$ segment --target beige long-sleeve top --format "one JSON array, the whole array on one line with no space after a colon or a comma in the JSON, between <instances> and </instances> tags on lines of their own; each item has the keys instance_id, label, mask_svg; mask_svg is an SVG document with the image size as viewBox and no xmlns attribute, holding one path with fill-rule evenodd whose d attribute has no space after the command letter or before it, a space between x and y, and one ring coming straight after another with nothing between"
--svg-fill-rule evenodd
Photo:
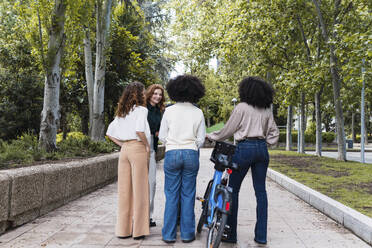
<instances>
[{"instance_id":1,"label":"beige long-sleeve top","mask_svg":"<svg viewBox=\"0 0 372 248\"><path fill-rule=\"evenodd\" d=\"M265 139L268 144L272 145L278 142L279 136L279 131L277 126L274 120L272 112L270 108L264 109L254 107L244 102L237 105L234 109L229 119L222 129L218 131L212 133L207 136L214 140L224 140L234 135L235 140L238 141L243 140L247 138L254 138Z\"/></svg>"},{"instance_id":2,"label":"beige long-sleeve top","mask_svg":"<svg viewBox=\"0 0 372 248\"><path fill-rule=\"evenodd\" d=\"M159 139L164 143L166 147L166 151L177 149L190 149L197 150L201 147L204 142L206 132L203 112L192 104L188 102L178 102L171 106L166 108L161 123L159 133Z\"/></svg>"}]
</instances>

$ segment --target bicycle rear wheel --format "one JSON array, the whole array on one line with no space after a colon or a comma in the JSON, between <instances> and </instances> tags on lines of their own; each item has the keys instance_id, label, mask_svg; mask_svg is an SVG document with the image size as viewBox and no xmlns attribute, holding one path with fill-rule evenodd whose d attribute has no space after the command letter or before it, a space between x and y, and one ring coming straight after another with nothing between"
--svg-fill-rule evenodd
<instances>
[{"instance_id":1,"label":"bicycle rear wheel","mask_svg":"<svg viewBox=\"0 0 372 248\"><path fill-rule=\"evenodd\" d=\"M213 182L213 180L211 180L208 184L207 188L204 195L204 202L202 202L202 213L201 213L197 227L197 232L200 233L204 224L206 223L208 211L208 207L209 197Z\"/></svg>"},{"instance_id":2,"label":"bicycle rear wheel","mask_svg":"<svg viewBox=\"0 0 372 248\"><path fill-rule=\"evenodd\" d=\"M213 223L210 229L209 230L207 241L207 248L218 248L220 244L224 229L227 222L228 215L225 213L223 213L218 210L216 210L214 217Z\"/></svg>"}]
</instances>

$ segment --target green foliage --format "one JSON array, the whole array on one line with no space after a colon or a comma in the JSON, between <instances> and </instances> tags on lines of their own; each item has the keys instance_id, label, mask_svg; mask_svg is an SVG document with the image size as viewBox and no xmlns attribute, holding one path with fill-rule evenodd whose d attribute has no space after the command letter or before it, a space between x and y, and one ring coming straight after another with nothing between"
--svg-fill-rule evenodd
<instances>
[{"instance_id":1,"label":"green foliage","mask_svg":"<svg viewBox=\"0 0 372 248\"><path fill-rule=\"evenodd\" d=\"M37 65L35 65L35 59L32 53L32 44L27 40L26 35L21 25L23 21L17 8L11 5L8 1L0 2L0 97L0 139L7 139L15 138L28 130L32 130L38 132L40 124L40 114L42 107L43 80Z\"/></svg>"},{"instance_id":2,"label":"green foliage","mask_svg":"<svg viewBox=\"0 0 372 248\"><path fill-rule=\"evenodd\" d=\"M76 131L74 132L70 132L67 134L67 138L71 138L77 140L81 140L85 138L86 137L82 132L78 132ZM56 139L57 144L59 144L63 139L63 133L58 133Z\"/></svg>"},{"instance_id":3,"label":"green foliage","mask_svg":"<svg viewBox=\"0 0 372 248\"><path fill-rule=\"evenodd\" d=\"M40 113L42 109L45 72L43 64L49 62L47 58L49 33L54 5L53 1L40 0L36 1L17 1L5 0L0 2L0 138L6 140L15 138L28 130L38 134L40 125ZM168 42L165 38L163 27L167 20L167 15L163 10L164 0L153 1L122 1L113 5L109 40L110 46L107 53L105 100L105 109L106 123L111 119L119 97L126 84L134 80L142 81L147 85L154 83L163 83L167 79L172 62L168 57ZM85 66L83 38L87 29L91 38L93 57L95 49L94 38L96 34L95 0L67 0L65 30L64 57L61 62L62 76L60 90L60 111L61 115L60 128L65 131L82 131L87 134L89 117L88 102L85 74ZM40 16L40 27L38 16Z\"/></svg>"},{"instance_id":4,"label":"green foliage","mask_svg":"<svg viewBox=\"0 0 372 248\"><path fill-rule=\"evenodd\" d=\"M360 143L361 141L361 136L362 135L358 134L356 136L355 142ZM372 139L372 134L368 134L368 141L370 142ZM349 139L352 139L351 135L350 135L346 137Z\"/></svg>"},{"instance_id":5,"label":"green foliage","mask_svg":"<svg viewBox=\"0 0 372 248\"><path fill-rule=\"evenodd\" d=\"M335 113L332 92L332 80L329 68L330 64L329 44L324 41L320 30L316 11L312 1L279 1L249 1L243 0L231 1L225 0L213 1L209 0L203 1L194 0L190 1L172 0L169 5L176 14L175 21L172 26L172 32L176 38L177 55L182 59L190 72L202 76L206 74L211 59L218 59L218 67L214 73L215 78L211 92L207 92L206 98L218 99L218 110L213 112L219 121L224 121L231 110L231 99L237 96L237 82L247 75L257 75L271 82L276 90L275 103L279 108L279 114L284 115L288 105L298 106L300 91L306 92L306 104L314 102L314 96L316 92L322 91L321 112L327 112L327 128ZM349 2L340 1L340 11L336 11L334 1L321 1L321 6L325 21L329 26L329 32L335 36L330 42L335 46L336 54L340 61L339 69L342 81L341 97L344 104L343 108L354 111L358 108L360 100L361 73L362 57L366 60L365 68L370 68L371 60L371 32L370 25L372 18L367 9L371 8L370 1L360 0ZM372 101L371 81L366 79L367 87L366 98L370 105ZM365 77L370 79L371 70L367 69ZM335 15L339 15L336 23L332 20ZM201 102L201 108L206 107L207 103Z\"/></svg>"},{"instance_id":6,"label":"green foliage","mask_svg":"<svg viewBox=\"0 0 372 248\"><path fill-rule=\"evenodd\" d=\"M333 132L323 132L322 135L322 142L327 143L331 143L335 140L336 136L337 135Z\"/></svg>"},{"instance_id":7,"label":"green foliage","mask_svg":"<svg viewBox=\"0 0 372 248\"><path fill-rule=\"evenodd\" d=\"M332 143L334 140L336 136L337 135L333 132L322 132L322 142L325 143ZM305 142L315 144L316 142L316 138L315 133L307 132L306 130L305 135ZM284 143L286 142L286 132L285 130L281 130L279 136L279 142ZM298 134L298 132L293 130L292 131L292 142L295 143L297 142Z\"/></svg>"},{"instance_id":8,"label":"green foliage","mask_svg":"<svg viewBox=\"0 0 372 248\"><path fill-rule=\"evenodd\" d=\"M15 168L49 160L58 160L68 158L72 158L93 156L102 153L108 153L112 152L116 149L116 145L111 142L105 141L104 142L100 141L97 142L93 141L88 137L79 132L73 132L64 140L60 140L58 143L58 151L48 153L44 150L39 148L37 136L29 133L26 133L16 139L7 142L0 139L0 169Z\"/></svg>"}]
</instances>

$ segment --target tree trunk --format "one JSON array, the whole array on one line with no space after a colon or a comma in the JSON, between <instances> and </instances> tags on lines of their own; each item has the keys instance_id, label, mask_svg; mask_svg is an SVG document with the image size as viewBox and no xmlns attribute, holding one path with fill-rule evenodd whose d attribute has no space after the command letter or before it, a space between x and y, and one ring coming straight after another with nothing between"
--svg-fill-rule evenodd
<instances>
[{"instance_id":1,"label":"tree trunk","mask_svg":"<svg viewBox=\"0 0 372 248\"><path fill-rule=\"evenodd\" d=\"M321 156L322 142L322 135L321 118L320 103L320 99L321 93L319 92L318 91L315 95L315 108L316 126L316 154L317 156Z\"/></svg>"},{"instance_id":2,"label":"tree trunk","mask_svg":"<svg viewBox=\"0 0 372 248\"><path fill-rule=\"evenodd\" d=\"M90 32L89 28L85 28L84 45L85 65L85 69L87 88L88 97L89 117L89 133L90 135L91 131L93 120L93 93L94 81L93 68L92 53L90 36Z\"/></svg>"},{"instance_id":3,"label":"tree trunk","mask_svg":"<svg viewBox=\"0 0 372 248\"><path fill-rule=\"evenodd\" d=\"M337 142L338 140L338 160L346 161L346 148L344 128L344 124L343 113L340 95L340 89L341 85L340 80L337 63L337 58L335 53L335 49L333 44L329 42L329 38L326 25L322 14L319 5L318 0L313 0L314 5L315 5L322 31L322 34L326 44L328 45L330 52L330 66L332 79L334 100L336 116ZM337 15L339 12L340 0L335 0L335 5L334 26L337 22Z\"/></svg>"},{"instance_id":4,"label":"tree trunk","mask_svg":"<svg viewBox=\"0 0 372 248\"><path fill-rule=\"evenodd\" d=\"M43 109L41 113L41 119L39 139L39 146L49 151L52 151L56 149L56 135L60 120L60 113L59 98L60 90L61 72L60 63L63 55L64 41L64 30L66 6L66 2L63 0L55 0L55 4L49 32L50 35L48 45L48 50L45 67L46 72L44 92L44 96Z\"/></svg>"},{"instance_id":5,"label":"tree trunk","mask_svg":"<svg viewBox=\"0 0 372 248\"><path fill-rule=\"evenodd\" d=\"M293 113L293 106L291 105L288 106L287 114L287 118L286 133L286 149L287 151L291 151L292 149L292 131Z\"/></svg>"},{"instance_id":6,"label":"tree trunk","mask_svg":"<svg viewBox=\"0 0 372 248\"><path fill-rule=\"evenodd\" d=\"M205 117L207 121L207 128L211 127L210 126L210 118L209 114L208 107L205 107Z\"/></svg>"},{"instance_id":7,"label":"tree trunk","mask_svg":"<svg viewBox=\"0 0 372 248\"><path fill-rule=\"evenodd\" d=\"M351 126L352 138L353 143L357 142L356 141L355 125L355 114L353 111L352 116L352 122Z\"/></svg>"},{"instance_id":8,"label":"tree trunk","mask_svg":"<svg viewBox=\"0 0 372 248\"><path fill-rule=\"evenodd\" d=\"M105 0L104 3L98 0L97 7L97 14L96 16L97 20L96 24L97 28L96 35L96 60L94 80L93 99L93 119L91 133L91 140L104 140L104 131L105 127L104 118L104 91L105 85L106 53L105 49L107 45L107 34L109 29L112 0Z\"/></svg>"},{"instance_id":9,"label":"tree trunk","mask_svg":"<svg viewBox=\"0 0 372 248\"><path fill-rule=\"evenodd\" d=\"M300 148L299 152L301 153L305 153L305 125L306 121L305 116L305 95L302 91L301 93L301 100L300 117L301 121L300 122Z\"/></svg>"}]
</instances>

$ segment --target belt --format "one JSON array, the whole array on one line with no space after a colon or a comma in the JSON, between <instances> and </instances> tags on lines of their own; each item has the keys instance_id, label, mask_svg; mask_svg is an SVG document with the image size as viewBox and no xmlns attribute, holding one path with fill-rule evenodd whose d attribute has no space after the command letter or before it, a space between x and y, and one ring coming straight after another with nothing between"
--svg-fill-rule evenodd
<instances>
[{"instance_id":1,"label":"belt","mask_svg":"<svg viewBox=\"0 0 372 248\"><path fill-rule=\"evenodd\" d=\"M130 140L121 140L121 142L126 143L135 141L139 142L141 142L136 139L132 139Z\"/></svg>"},{"instance_id":2,"label":"belt","mask_svg":"<svg viewBox=\"0 0 372 248\"><path fill-rule=\"evenodd\" d=\"M238 143L247 141L252 140L263 140L263 139L256 137L246 137L245 139L241 140L238 141Z\"/></svg>"}]
</instances>

